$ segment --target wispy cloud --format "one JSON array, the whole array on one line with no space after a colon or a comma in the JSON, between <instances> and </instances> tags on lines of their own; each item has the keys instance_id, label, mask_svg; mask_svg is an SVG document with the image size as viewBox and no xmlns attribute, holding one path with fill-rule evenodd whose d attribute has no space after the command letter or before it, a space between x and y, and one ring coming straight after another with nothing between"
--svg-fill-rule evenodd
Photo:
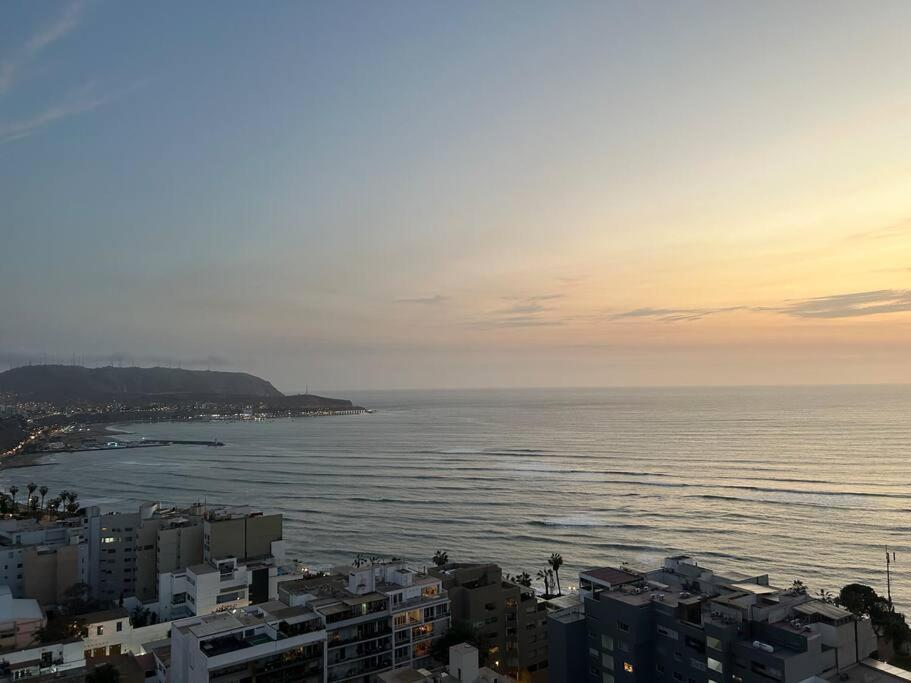
<instances>
[{"instance_id":1,"label":"wispy cloud","mask_svg":"<svg viewBox=\"0 0 911 683\"><path fill-rule=\"evenodd\" d=\"M396 303L407 304L430 305L439 305L449 301L449 297L437 294L436 295L424 297L402 298L396 300Z\"/></svg>"},{"instance_id":2,"label":"wispy cloud","mask_svg":"<svg viewBox=\"0 0 911 683\"><path fill-rule=\"evenodd\" d=\"M512 302L509 306L492 311L486 319L471 323L471 327L482 328L525 327L550 326L562 325L565 320L545 315L555 310L553 306L547 303L563 298L564 294L545 294L521 297L502 297L506 301Z\"/></svg>"},{"instance_id":3,"label":"wispy cloud","mask_svg":"<svg viewBox=\"0 0 911 683\"><path fill-rule=\"evenodd\" d=\"M30 117L16 121L0 122L0 145L27 137L37 130L63 119L94 110L115 98L113 94L101 95L95 94L93 86L89 85L75 91L62 102L52 105Z\"/></svg>"},{"instance_id":4,"label":"wispy cloud","mask_svg":"<svg viewBox=\"0 0 911 683\"><path fill-rule=\"evenodd\" d=\"M850 241L883 240L907 236L911 236L911 219L909 219L878 228L854 234L846 238Z\"/></svg>"},{"instance_id":5,"label":"wispy cloud","mask_svg":"<svg viewBox=\"0 0 911 683\"><path fill-rule=\"evenodd\" d=\"M84 2L76 1L66 5L53 20L39 28L35 33L31 35L19 49L0 62L0 96L8 91L18 79L21 72L37 59L44 50L63 38L78 26L83 12Z\"/></svg>"},{"instance_id":6,"label":"wispy cloud","mask_svg":"<svg viewBox=\"0 0 911 683\"><path fill-rule=\"evenodd\" d=\"M842 318L866 316L911 311L911 290L881 290L833 295L788 302L783 306L773 310L798 318Z\"/></svg>"},{"instance_id":7,"label":"wispy cloud","mask_svg":"<svg viewBox=\"0 0 911 683\"><path fill-rule=\"evenodd\" d=\"M705 308L657 308L645 307L619 313L612 316L612 320L644 318L656 319L665 322L695 321L708 316L738 311L747 310L746 306L727 306L729 307Z\"/></svg>"},{"instance_id":8,"label":"wispy cloud","mask_svg":"<svg viewBox=\"0 0 911 683\"><path fill-rule=\"evenodd\" d=\"M731 306L711 308L663 308L643 307L611 315L611 320L650 319L668 323L696 321L708 316L741 311L775 313L804 319L823 318L829 319L857 317L904 312L911 312L911 290L888 289L880 290L839 294L802 299L786 300L777 305L761 306Z\"/></svg>"}]
</instances>

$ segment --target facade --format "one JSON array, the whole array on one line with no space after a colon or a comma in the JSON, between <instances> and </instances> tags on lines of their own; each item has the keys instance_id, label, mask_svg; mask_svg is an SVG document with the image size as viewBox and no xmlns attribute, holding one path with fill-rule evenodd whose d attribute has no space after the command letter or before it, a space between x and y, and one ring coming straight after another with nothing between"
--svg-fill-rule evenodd
<instances>
[{"instance_id":1,"label":"facade","mask_svg":"<svg viewBox=\"0 0 911 683\"><path fill-rule=\"evenodd\" d=\"M551 679L553 683L584 681L603 683L642 681L697 683L712 681L736 683L796 683L813 677L832 678L870 656L877 646L869 620L859 619L846 611L808 596L802 588L780 589L769 585L768 576L718 575L685 556L667 558L661 568L643 573L609 567L580 573L581 611L571 614L554 613L549 620L550 639L565 649L552 655ZM585 678L568 677L570 671L580 671L579 657L585 662Z\"/></svg>"},{"instance_id":2,"label":"facade","mask_svg":"<svg viewBox=\"0 0 911 683\"><path fill-rule=\"evenodd\" d=\"M180 570L164 573L159 576L159 598L155 611L160 620L171 620L223 611L278 599L278 585L281 580L296 578L291 576L270 557L260 560L242 564L237 558L229 557L209 563L203 563Z\"/></svg>"},{"instance_id":3,"label":"facade","mask_svg":"<svg viewBox=\"0 0 911 683\"><path fill-rule=\"evenodd\" d=\"M512 678L479 665L479 653L476 648L466 643L461 643L449 647L448 666L432 669L399 669L382 673L377 676L379 683L518 683Z\"/></svg>"},{"instance_id":4,"label":"facade","mask_svg":"<svg viewBox=\"0 0 911 683\"><path fill-rule=\"evenodd\" d=\"M277 601L238 610L175 621L171 629L170 646L165 662L157 649L152 651L156 654L159 676L165 673L170 683L206 683L211 680L246 681L253 683L321 683L324 679L326 655L326 635L321 618L308 608L292 608Z\"/></svg>"},{"instance_id":5,"label":"facade","mask_svg":"<svg viewBox=\"0 0 911 683\"><path fill-rule=\"evenodd\" d=\"M192 566L232 557L240 560L269 558L284 559L284 546L281 515L265 515L251 508L211 508L198 504L185 509L165 508L157 503L145 503L134 513L101 513L96 507L86 510L87 535L90 541L89 582L95 596L115 602L124 597L135 597L142 603L157 602L161 575L178 572ZM256 588L263 596L261 601L268 598L268 570L255 577Z\"/></svg>"},{"instance_id":6,"label":"facade","mask_svg":"<svg viewBox=\"0 0 911 683\"><path fill-rule=\"evenodd\" d=\"M14 598L8 586L0 585L0 650L4 651L26 648L32 645L36 638L38 632L46 623L45 616L37 600L31 599Z\"/></svg>"},{"instance_id":7,"label":"facade","mask_svg":"<svg viewBox=\"0 0 911 683\"><path fill-rule=\"evenodd\" d=\"M90 562L90 546L84 519L79 516L62 520L10 519L0 520L0 581L9 587L14 598L33 598L45 605L59 604L67 589L77 583L88 583Z\"/></svg>"},{"instance_id":8,"label":"facade","mask_svg":"<svg viewBox=\"0 0 911 683\"><path fill-rule=\"evenodd\" d=\"M43 676L58 675L62 672L81 670L85 665L82 640L75 638L67 641L50 644L39 645L26 649L0 653L0 683Z\"/></svg>"},{"instance_id":9,"label":"facade","mask_svg":"<svg viewBox=\"0 0 911 683\"><path fill-rule=\"evenodd\" d=\"M308 577L279 584L279 598L291 606L308 606L323 619L327 634L327 682L347 681L368 683L375 674L395 669L416 668L429 664L432 645L448 631L450 619L449 601L439 578L411 570L399 561L336 569L332 574Z\"/></svg>"},{"instance_id":10,"label":"facade","mask_svg":"<svg viewBox=\"0 0 911 683\"><path fill-rule=\"evenodd\" d=\"M482 661L495 670L504 672L522 681L545 681L548 663L547 640L547 609L545 604L537 598L533 590L503 580L501 568L494 564L451 565L439 572L451 601L453 622L466 624L477 632L480 640Z\"/></svg>"}]
</instances>

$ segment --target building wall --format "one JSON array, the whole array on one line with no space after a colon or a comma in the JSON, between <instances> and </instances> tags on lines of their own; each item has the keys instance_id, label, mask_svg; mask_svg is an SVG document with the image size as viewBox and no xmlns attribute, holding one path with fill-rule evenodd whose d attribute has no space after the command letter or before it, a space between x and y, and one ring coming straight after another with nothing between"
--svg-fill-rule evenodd
<instances>
[{"instance_id":1,"label":"building wall","mask_svg":"<svg viewBox=\"0 0 911 683\"><path fill-rule=\"evenodd\" d=\"M547 671L548 683L574 683L588 680L587 652L588 634L585 617L580 613L573 616L552 615L548 620L548 666Z\"/></svg>"},{"instance_id":2,"label":"building wall","mask_svg":"<svg viewBox=\"0 0 911 683\"><path fill-rule=\"evenodd\" d=\"M24 595L37 600L43 605L57 605L63 601L66 591L75 584L85 582L87 578L86 569L87 555L85 546L77 545L68 545L50 549L26 548L22 555L24 576Z\"/></svg>"}]
</instances>

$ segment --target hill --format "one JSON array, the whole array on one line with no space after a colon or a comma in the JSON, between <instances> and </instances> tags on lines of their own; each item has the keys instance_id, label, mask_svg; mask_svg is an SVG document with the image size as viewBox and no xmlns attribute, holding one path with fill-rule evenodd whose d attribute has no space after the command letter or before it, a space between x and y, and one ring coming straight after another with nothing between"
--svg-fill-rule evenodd
<instances>
[{"instance_id":1,"label":"hill","mask_svg":"<svg viewBox=\"0 0 911 683\"><path fill-rule=\"evenodd\" d=\"M236 397L270 399L281 399L285 397L269 382L248 373L193 370L167 368L113 367L90 368L64 365L36 365L16 368L0 373L0 393L12 393L21 398L58 404L84 401L91 402L109 400L154 400L158 398L227 398Z\"/></svg>"}]
</instances>

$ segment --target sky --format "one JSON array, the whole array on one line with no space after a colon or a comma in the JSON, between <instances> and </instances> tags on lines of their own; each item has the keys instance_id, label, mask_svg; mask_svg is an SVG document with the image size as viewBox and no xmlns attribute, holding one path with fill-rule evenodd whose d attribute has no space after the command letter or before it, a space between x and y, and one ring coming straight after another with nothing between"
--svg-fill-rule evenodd
<instances>
[{"instance_id":1,"label":"sky","mask_svg":"<svg viewBox=\"0 0 911 683\"><path fill-rule=\"evenodd\" d=\"M12 1L0 4L0 366L46 361L173 365L252 371L287 391L401 388L864 383L911 381L911 2L508 2L117 2L101 0Z\"/></svg>"}]
</instances>

